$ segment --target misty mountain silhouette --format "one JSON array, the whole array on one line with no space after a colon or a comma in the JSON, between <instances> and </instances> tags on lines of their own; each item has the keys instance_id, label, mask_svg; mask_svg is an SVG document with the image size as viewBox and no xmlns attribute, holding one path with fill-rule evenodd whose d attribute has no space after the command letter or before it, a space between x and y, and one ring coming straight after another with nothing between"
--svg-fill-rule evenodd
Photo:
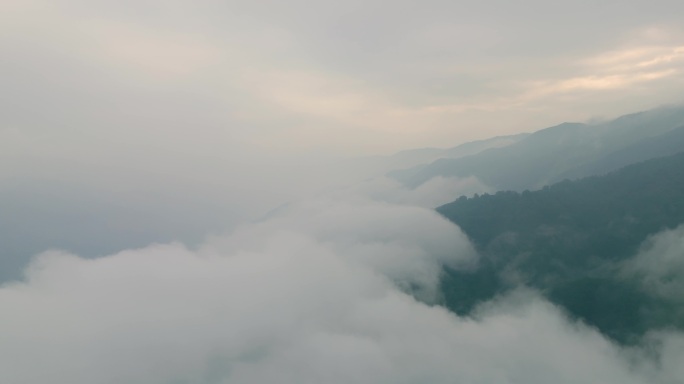
<instances>
[{"instance_id":1,"label":"misty mountain silhouette","mask_svg":"<svg viewBox=\"0 0 684 384\"><path fill-rule=\"evenodd\" d=\"M684 126L684 107L669 107L623 116L614 120L598 124L565 123L535 132L508 146L484 150L476 154L455 159L440 159L426 166L392 172L388 175L410 186L415 187L437 176L450 177L463 177L474 176L495 190L515 190L536 189L569 178L576 178L601 174L635 162L673 153L677 146L671 139L680 140L682 132L671 132Z\"/></svg>"}]
</instances>

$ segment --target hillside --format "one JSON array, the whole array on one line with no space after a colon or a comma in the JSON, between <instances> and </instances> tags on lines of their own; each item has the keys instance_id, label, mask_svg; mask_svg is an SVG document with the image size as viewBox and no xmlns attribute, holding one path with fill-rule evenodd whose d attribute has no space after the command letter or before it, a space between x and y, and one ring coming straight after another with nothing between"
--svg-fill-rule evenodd
<instances>
[{"instance_id":1,"label":"hillside","mask_svg":"<svg viewBox=\"0 0 684 384\"><path fill-rule=\"evenodd\" d=\"M627 278L621 272L622 264L637 253L641 244L650 236L666 229L671 229L684 222L684 152L673 156L655 159L632 165L604 176L562 182L538 191L508 192L459 199L437 209L441 214L461 227L474 243L482 255L481 267L473 273L447 271L442 287L446 306L461 314L469 313L477 303L519 285L537 288L573 315L598 328L608 335L622 341L631 341L653 327L673 326L684 327L679 307L643 289L636 278Z\"/></svg>"}]
</instances>

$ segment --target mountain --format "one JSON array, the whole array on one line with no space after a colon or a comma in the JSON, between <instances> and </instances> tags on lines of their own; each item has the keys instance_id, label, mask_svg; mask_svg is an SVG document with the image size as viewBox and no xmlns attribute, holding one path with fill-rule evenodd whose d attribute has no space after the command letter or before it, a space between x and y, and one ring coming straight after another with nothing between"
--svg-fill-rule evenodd
<instances>
[{"instance_id":1,"label":"mountain","mask_svg":"<svg viewBox=\"0 0 684 384\"><path fill-rule=\"evenodd\" d=\"M651 329L669 327L684 328L684 294L675 302L645 288L640 279L624 273L624 265L636 255L649 237L665 230L673 229L684 222L684 152L675 155L634 164L603 176L596 176L574 181L566 181L535 191L516 192L510 191L468 198L464 197L438 208L438 212L461 227L481 253L481 264L475 272L458 272L446 269L442 284L445 306L460 314L468 314L481 302L521 285L538 289L573 316L601 330L604 334L623 342L632 342Z\"/></svg>"},{"instance_id":2,"label":"mountain","mask_svg":"<svg viewBox=\"0 0 684 384\"><path fill-rule=\"evenodd\" d=\"M684 149L684 126L655 137L651 137L643 140L619 150L604 155L593 161L581 165L560 175L558 179L574 179L582 177L584 175L601 175L618 169L628 165L654 158L676 154Z\"/></svg>"},{"instance_id":3,"label":"mountain","mask_svg":"<svg viewBox=\"0 0 684 384\"><path fill-rule=\"evenodd\" d=\"M372 158L375 162L379 162L383 164L385 168L384 172L390 172L394 170L408 168L407 173L412 169L420 169L428 164L440 159L455 159L476 154L489 149L496 148L502 148L516 143L522 140L530 134L527 133L515 134L517 135L501 136L495 137L488 139L469 142L454 147L446 148L424 148L405 150L389 156L380 156Z\"/></svg>"},{"instance_id":4,"label":"mountain","mask_svg":"<svg viewBox=\"0 0 684 384\"><path fill-rule=\"evenodd\" d=\"M657 148L668 140L667 134L684 126L684 107L669 107L624 116L614 120L598 124L565 123L535 132L508 146L488 149L475 154L455 159L440 159L426 166L400 171L390 172L390 176L410 186L415 187L437 176L450 177L463 177L474 176L495 190L514 190L537 189L565 178L575 178L589 176L616 169L633 161L645 160L660 155ZM653 149L641 151L640 145L651 145ZM628 154L639 149L639 155Z\"/></svg>"}]
</instances>

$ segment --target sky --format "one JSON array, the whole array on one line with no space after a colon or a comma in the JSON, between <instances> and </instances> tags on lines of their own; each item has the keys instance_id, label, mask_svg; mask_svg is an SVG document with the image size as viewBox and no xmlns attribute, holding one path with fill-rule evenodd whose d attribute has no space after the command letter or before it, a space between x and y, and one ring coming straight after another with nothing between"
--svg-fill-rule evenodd
<instances>
[{"instance_id":1,"label":"sky","mask_svg":"<svg viewBox=\"0 0 684 384\"><path fill-rule=\"evenodd\" d=\"M566 121L601 120L662 105L683 103L684 5L679 1L516 1L302 1L176 1L2 0L0 6L0 185L6 193L22 196L29 190L61 189L74 204L95 199L182 210L192 205L191 217L205 206L198 220L186 219L200 234L220 224L200 225L201 220L230 225L223 217L254 218L293 198L370 176L368 165L339 165L339 158L390 154L400 150L425 147L449 147L475 139L537 130Z\"/></svg>"},{"instance_id":2,"label":"sky","mask_svg":"<svg viewBox=\"0 0 684 384\"><path fill-rule=\"evenodd\" d=\"M575 1L559 2L537 1L329 1L118 1L114 2L18 0L2 1L0 39L2 50L2 131L19 131L32 144L58 141L70 151L104 141L137 152L133 138L160 151L181 151L190 156L226 156L225 151L257 153L331 153L347 155L386 154L403 149L428 146L442 147L497 135L536 130L565 121L581 121L615 116L682 101L684 47L683 6L680 1Z\"/></svg>"}]
</instances>

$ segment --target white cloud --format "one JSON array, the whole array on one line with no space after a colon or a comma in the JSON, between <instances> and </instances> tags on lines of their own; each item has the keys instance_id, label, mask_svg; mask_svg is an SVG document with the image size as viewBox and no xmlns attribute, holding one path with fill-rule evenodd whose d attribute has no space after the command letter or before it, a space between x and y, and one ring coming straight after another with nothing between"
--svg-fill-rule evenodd
<instances>
[{"instance_id":1,"label":"white cloud","mask_svg":"<svg viewBox=\"0 0 684 384\"><path fill-rule=\"evenodd\" d=\"M681 371L676 361L684 344L681 334L651 336L662 365L655 365L642 351L618 348L592 329L568 321L557 309L530 292L521 291L483 306L473 318L459 318L440 307L421 303L397 288L413 289L424 298L434 291L440 263L467 269L474 263L474 253L463 233L431 210L374 201L347 193L283 207L261 222L243 226L228 235L212 238L195 250L174 243L148 246L89 261L57 250L40 255L28 269L26 281L0 286L0 381L11 383L99 384L104 383L337 383L566 383L589 382L616 383L666 383Z\"/></svg>"},{"instance_id":2,"label":"white cloud","mask_svg":"<svg viewBox=\"0 0 684 384\"><path fill-rule=\"evenodd\" d=\"M651 237L645 241L639 253L625 264L624 268L626 273L641 277L646 288L655 293L678 302L684 302L684 256L684 224L674 229L665 230Z\"/></svg>"},{"instance_id":3,"label":"white cloud","mask_svg":"<svg viewBox=\"0 0 684 384\"><path fill-rule=\"evenodd\" d=\"M2 381L22 383L201 383L252 383L277 381L284 383L413 383L417 382L542 383L566 383L587 382L622 383L657 382L658 370L648 380L631 371L620 350L593 331L567 322L555 308L536 299L506 301L481 314L478 320L459 319L438 307L428 307L395 290L387 281L361 265L344 259L324 244L294 233L277 233L264 240L260 249L224 254L217 250L193 252L178 245L155 246L89 261L65 254L46 254L34 264L27 283L3 287L0 291L3 314L0 324ZM668 339L666 348L681 348L680 336Z\"/></svg>"},{"instance_id":4,"label":"white cloud","mask_svg":"<svg viewBox=\"0 0 684 384\"><path fill-rule=\"evenodd\" d=\"M384 176L368 179L351 187L342 190L337 194L354 194L369 197L376 200L397 204L416 206L427 208L435 208L455 200L461 196L471 196L477 193L489 193L493 190L475 177L467 177L463 178L438 176L429 180L415 188L411 188L392 178Z\"/></svg>"},{"instance_id":5,"label":"white cloud","mask_svg":"<svg viewBox=\"0 0 684 384\"><path fill-rule=\"evenodd\" d=\"M321 197L304 202L285 206L272 213L267 219L245 229L238 230L228 239L217 239L214 245L220 244L224 252L232 253L247 249L259 249L264 239L269 239L272 233L287 232L303 233L330 247L339 257L362 265L390 278L402 287L414 290L424 300L435 301L441 265L447 265L458 269L474 267L475 263L475 253L464 234L433 210L409 205L397 205L370 199L361 194L343 193L332 197Z\"/></svg>"}]
</instances>

